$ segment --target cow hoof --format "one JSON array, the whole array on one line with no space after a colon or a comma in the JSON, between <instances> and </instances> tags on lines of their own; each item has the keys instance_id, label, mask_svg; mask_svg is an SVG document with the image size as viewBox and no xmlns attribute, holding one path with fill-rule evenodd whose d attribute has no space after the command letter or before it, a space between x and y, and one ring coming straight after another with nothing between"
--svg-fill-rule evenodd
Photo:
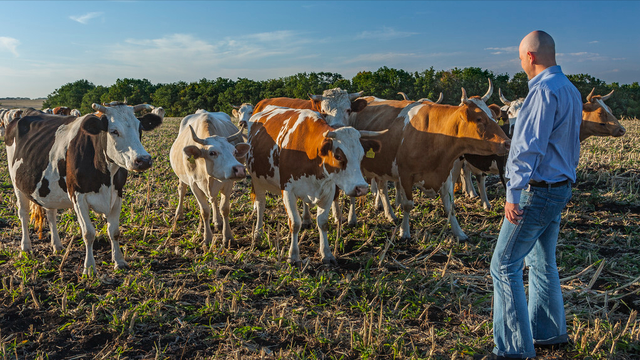
<instances>
[{"instance_id":1,"label":"cow hoof","mask_svg":"<svg viewBox=\"0 0 640 360\"><path fill-rule=\"evenodd\" d=\"M97 274L94 267L92 265L91 267L85 268L84 268L83 272L83 276L92 277L96 275L98 275Z\"/></svg>"},{"instance_id":2,"label":"cow hoof","mask_svg":"<svg viewBox=\"0 0 640 360\"><path fill-rule=\"evenodd\" d=\"M485 205L487 206L483 206L484 210L489 211L492 209L491 205Z\"/></svg>"},{"instance_id":3,"label":"cow hoof","mask_svg":"<svg viewBox=\"0 0 640 360\"><path fill-rule=\"evenodd\" d=\"M300 267L301 265L301 260L299 259L287 258L287 262L293 266Z\"/></svg>"},{"instance_id":4,"label":"cow hoof","mask_svg":"<svg viewBox=\"0 0 640 360\"><path fill-rule=\"evenodd\" d=\"M58 245L54 245L52 246L53 250L54 253L63 252L65 249L66 248L62 245L56 246Z\"/></svg>"},{"instance_id":5,"label":"cow hoof","mask_svg":"<svg viewBox=\"0 0 640 360\"><path fill-rule=\"evenodd\" d=\"M129 264L125 261L124 261L120 263L116 263L114 266L114 269L117 270L125 270L130 268Z\"/></svg>"},{"instance_id":6,"label":"cow hoof","mask_svg":"<svg viewBox=\"0 0 640 360\"><path fill-rule=\"evenodd\" d=\"M230 239L223 239L222 243L224 248L231 248L236 246L236 241L232 238L228 238Z\"/></svg>"},{"instance_id":7,"label":"cow hoof","mask_svg":"<svg viewBox=\"0 0 640 360\"><path fill-rule=\"evenodd\" d=\"M390 222L395 223L397 221L397 217L394 215L387 214L386 216L385 214L386 219Z\"/></svg>"},{"instance_id":8,"label":"cow hoof","mask_svg":"<svg viewBox=\"0 0 640 360\"><path fill-rule=\"evenodd\" d=\"M333 256L329 256L331 257L324 257L326 258L322 259L322 263L325 265L334 266L338 266L338 264L336 258Z\"/></svg>"},{"instance_id":9,"label":"cow hoof","mask_svg":"<svg viewBox=\"0 0 640 360\"><path fill-rule=\"evenodd\" d=\"M311 229L313 226L312 222L310 221L303 221L301 225L301 230L307 229Z\"/></svg>"},{"instance_id":10,"label":"cow hoof","mask_svg":"<svg viewBox=\"0 0 640 360\"><path fill-rule=\"evenodd\" d=\"M352 220L350 221L349 221L343 226L347 227L352 228L357 226L357 220Z\"/></svg>"},{"instance_id":11,"label":"cow hoof","mask_svg":"<svg viewBox=\"0 0 640 360\"><path fill-rule=\"evenodd\" d=\"M463 234L459 236L456 236L457 240L461 242L467 242L470 238L465 234Z\"/></svg>"}]
</instances>

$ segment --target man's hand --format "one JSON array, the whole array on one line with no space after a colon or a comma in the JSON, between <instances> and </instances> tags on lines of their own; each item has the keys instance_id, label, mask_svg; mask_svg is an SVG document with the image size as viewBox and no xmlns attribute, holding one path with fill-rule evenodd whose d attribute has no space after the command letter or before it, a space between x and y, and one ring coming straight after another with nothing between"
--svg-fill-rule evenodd
<instances>
[{"instance_id":1,"label":"man's hand","mask_svg":"<svg viewBox=\"0 0 640 360\"><path fill-rule=\"evenodd\" d=\"M510 202L505 202L505 207L504 205L505 212L505 216L509 222L510 222L515 225L518 225L520 219L521 221L522 217L523 211L519 208L519 204L509 203Z\"/></svg>"}]
</instances>

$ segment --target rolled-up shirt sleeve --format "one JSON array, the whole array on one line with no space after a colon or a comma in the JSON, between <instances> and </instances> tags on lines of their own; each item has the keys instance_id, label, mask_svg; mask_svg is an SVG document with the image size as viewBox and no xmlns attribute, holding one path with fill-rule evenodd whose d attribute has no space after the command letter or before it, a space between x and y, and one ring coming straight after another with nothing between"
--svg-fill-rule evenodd
<instances>
[{"instance_id":1,"label":"rolled-up shirt sleeve","mask_svg":"<svg viewBox=\"0 0 640 360\"><path fill-rule=\"evenodd\" d=\"M506 202L519 204L521 192L528 184L533 174L546 152L550 135L554 126L554 120L557 107L557 97L547 89L537 87L528 95L520 113L516 124L506 167L506 174L509 179L506 192Z\"/></svg>"}]
</instances>

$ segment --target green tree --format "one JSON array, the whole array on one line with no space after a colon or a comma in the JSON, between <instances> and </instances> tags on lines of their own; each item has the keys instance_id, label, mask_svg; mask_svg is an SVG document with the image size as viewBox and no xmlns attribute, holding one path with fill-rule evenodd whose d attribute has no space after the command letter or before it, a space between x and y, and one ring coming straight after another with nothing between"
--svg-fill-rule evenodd
<instances>
[{"instance_id":1,"label":"green tree","mask_svg":"<svg viewBox=\"0 0 640 360\"><path fill-rule=\"evenodd\" d=\"M54 108L60 106L66 106L70 108L81 108L83 97L89 91L95 88L95 85L88 81L83 79L84 80L78 80L72 83L68 83L55 90L52 94L48 95L46 100L43 103L43 108Z\"/></svg>"},{"instance_id":2,"label":"green tree","mask_svg":"<svg viewBox=\"0 0 640 360\"><path fill-rule=\"evenodd\" d=\"M81 105L78 109L80 110L82 114L85 114L94 112L93 108L91 107L93 103L101 104L101 99L104 94L108 93L108 88L100 85L86 92L82 98Z\"/></svg>"}]
</instances>

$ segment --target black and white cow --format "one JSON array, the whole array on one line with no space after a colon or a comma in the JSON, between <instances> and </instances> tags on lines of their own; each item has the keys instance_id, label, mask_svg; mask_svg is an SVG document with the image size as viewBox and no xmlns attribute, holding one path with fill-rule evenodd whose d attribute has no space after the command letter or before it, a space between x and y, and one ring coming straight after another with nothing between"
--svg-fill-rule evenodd
<instances>
[{"instance_id":1,"label":"black and white cow","mask_svg":"<svg viewBox=\"0 0 640 360\"><path fill-rule=\"evenodd\" d=\"M97 112L80 117L50 115L31 111L18 120L8 124L5 138L10 176L13 183L22 230L21 250L31 251L27 219L30 200L45 208L51 232L51 241L54 251L63 249L56 227L56 209L73 208L77 215L86 249L83 274L95 273L95 262L93 254L93 245L96 231L90 219L89 209L106 216L108 233L112 248L112 257L116 268L125 268L127 264L119 247L119 218L121 210L123 187L127 178L127 171L141 172L151 167L152 159L141 143L141 130L150 131L161 124L161 119L156 114L148 114L139 119L134 116L134 112L150 105L129 106L119 102L102 105L93 103L92 108Z\"/></svg>"}]
</instances>

